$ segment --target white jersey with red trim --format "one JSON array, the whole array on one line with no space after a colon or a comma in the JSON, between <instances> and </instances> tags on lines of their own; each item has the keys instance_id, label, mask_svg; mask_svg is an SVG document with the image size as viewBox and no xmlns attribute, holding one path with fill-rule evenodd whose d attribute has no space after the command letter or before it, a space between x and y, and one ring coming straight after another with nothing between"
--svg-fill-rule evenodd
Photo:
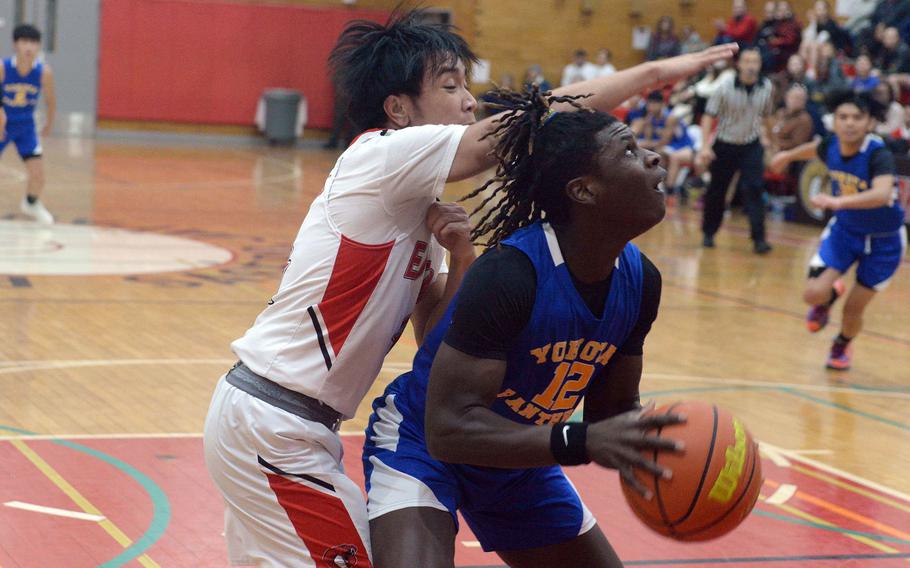
<instances>
[{"instance_id":1,"label":"white jersey with red trim","mask_svg":"<svg viewBox=\"0 0 910 568\"><path fill-rule=\"evenodd\" d=\"M422 291L441 273L446 271L445 252L425 226L426 211L441 193L466 126L427 125L396 130L366 131L339 157L320 195L314 200L297 236L277 293L249 330L232 344L233 351L251 370L283 386L322 401L350 419L359 404L380 371L384 357L398 339Z\"/></svg>"}]
</instances>

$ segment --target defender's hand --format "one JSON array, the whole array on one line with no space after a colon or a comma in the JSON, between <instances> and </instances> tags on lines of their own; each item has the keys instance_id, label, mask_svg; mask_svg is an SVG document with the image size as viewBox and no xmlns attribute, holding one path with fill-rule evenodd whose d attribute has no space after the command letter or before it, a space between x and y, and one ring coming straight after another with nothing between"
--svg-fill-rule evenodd
<instances>
[{"instance_id":1,"label":"defender's hand","mask_svg":"<svg viewBox=\"0 0 910 568\"><path fill-rule=\"evenodd\" d=\"M730 59L740 50L737 43L728 43L711 47L704 50L661 60L654 62L658 69L658 84L674 83L679 80L695 74L717 62Z\"/></svg>"},{"instance_id":2,"label":"defender's hand","mask_svg":"<svg viewBox=\"0 0 910 568\"><path fill-rule=\"evenodd\" d=\"M439 243L456 258L473 257L474 251L470 235L472 229L468 214L463 207L455 203L436 202L429 208L426 218L426 224Z\"/></svg>"}]
</instances>

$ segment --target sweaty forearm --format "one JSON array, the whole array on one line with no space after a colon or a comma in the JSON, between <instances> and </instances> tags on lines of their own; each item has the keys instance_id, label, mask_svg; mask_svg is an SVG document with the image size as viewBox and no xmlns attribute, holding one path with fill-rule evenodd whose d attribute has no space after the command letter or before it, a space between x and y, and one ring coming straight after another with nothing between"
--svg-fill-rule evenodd
<instances>
[{"instance_id":1,"label":"sweaty forearm","mask_svg":"<svg viewBox=\"0 0 910 568\"><path fill-rule=\"evenodd\" d=\"M592 95L584 100L585 106L605 112L610 112L630 97L655 84L659 79L659 68L653 63L649 62L606 76L570 85L554 90L554 95L563 96ZM572 110L571 106L566 104L553 107L557 110Z\"/></svg>"}]
</instances>

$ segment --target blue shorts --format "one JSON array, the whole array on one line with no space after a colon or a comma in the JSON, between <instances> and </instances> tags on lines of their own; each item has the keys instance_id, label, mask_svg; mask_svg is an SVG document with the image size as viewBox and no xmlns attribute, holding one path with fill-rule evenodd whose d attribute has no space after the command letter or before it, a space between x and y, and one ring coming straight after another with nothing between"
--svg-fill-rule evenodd
<instances>
[{"instance_id":1,"label":"blue shorts","mask_svg":"<svg viewBox=\"0 0 910 568\"><path fill-rule=\"evenodd\" d=\"M831 220L821 236L821 242L817 253L810 262L810 268L832 268L842 273L846 272L853 264L857 262L856 277L858 283L868 288L880 291L886 287L897 270L907 247L907 234L905 226L891 233L860 235L848 231L837 225L836 217Z\"/></svg>"},{"instance_id":2,"label":"blue shorts","mask_svg":"<svg viewBox=\"0 0 910 568\"><path fill-rule=\"evenodd\" d=\"M36 127L33 121L26 121L24 122L8 122L6 128L5 136L0 142L0 154L4 150L7 144L11 141L14 143L20 156L24 160L42 156L42 151Z\"/></svg>"},{"instance_id":3,"label":"blue shorts","mask_svg":"<svg viewBox=\"0 0 910 568\"><path fill-rule=\"evenodd\" d=\"M410 372L393 382L374 402L363 453L370 520L392 511L414 507L429 507L449 512L458 527L456 511L460 511L485 551L521 550L562 543L575 538L593 528L596 522L559 466L523 469L501 469L442 463L432 458L427 451L423 431L423 404L408 405L408 400L415 397L403 394Z\"/></svg>"}]
</instances>

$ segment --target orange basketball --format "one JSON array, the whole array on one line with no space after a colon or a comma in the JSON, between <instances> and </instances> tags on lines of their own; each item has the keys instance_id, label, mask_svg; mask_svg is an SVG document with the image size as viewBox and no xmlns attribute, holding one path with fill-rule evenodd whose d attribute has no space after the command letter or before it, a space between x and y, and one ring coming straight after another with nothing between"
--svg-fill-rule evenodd
<instances>
[{"instance_id":1,"label":"orange basketball","mask_svg":"<svg viewBox=\"0 0 910 568\"><path fill-rule=\"evenodd\" d=\"M656 434L684 442L686 448L680 453L647 451L648 458L673 471L672 479L667 480L636 468L635 475L654 495L649 502L623 480L622 487L627 501L638 518L657 533L682 541L701 541L717 538L736 528L748 515L756 503L763 480L757 446L742 422L727 411L712 404L695 401L686 401L663 406L651 412L658 414L668 412L681 413L687 417L687 422L656 429Z\"/></svg>"}]
</instances>

